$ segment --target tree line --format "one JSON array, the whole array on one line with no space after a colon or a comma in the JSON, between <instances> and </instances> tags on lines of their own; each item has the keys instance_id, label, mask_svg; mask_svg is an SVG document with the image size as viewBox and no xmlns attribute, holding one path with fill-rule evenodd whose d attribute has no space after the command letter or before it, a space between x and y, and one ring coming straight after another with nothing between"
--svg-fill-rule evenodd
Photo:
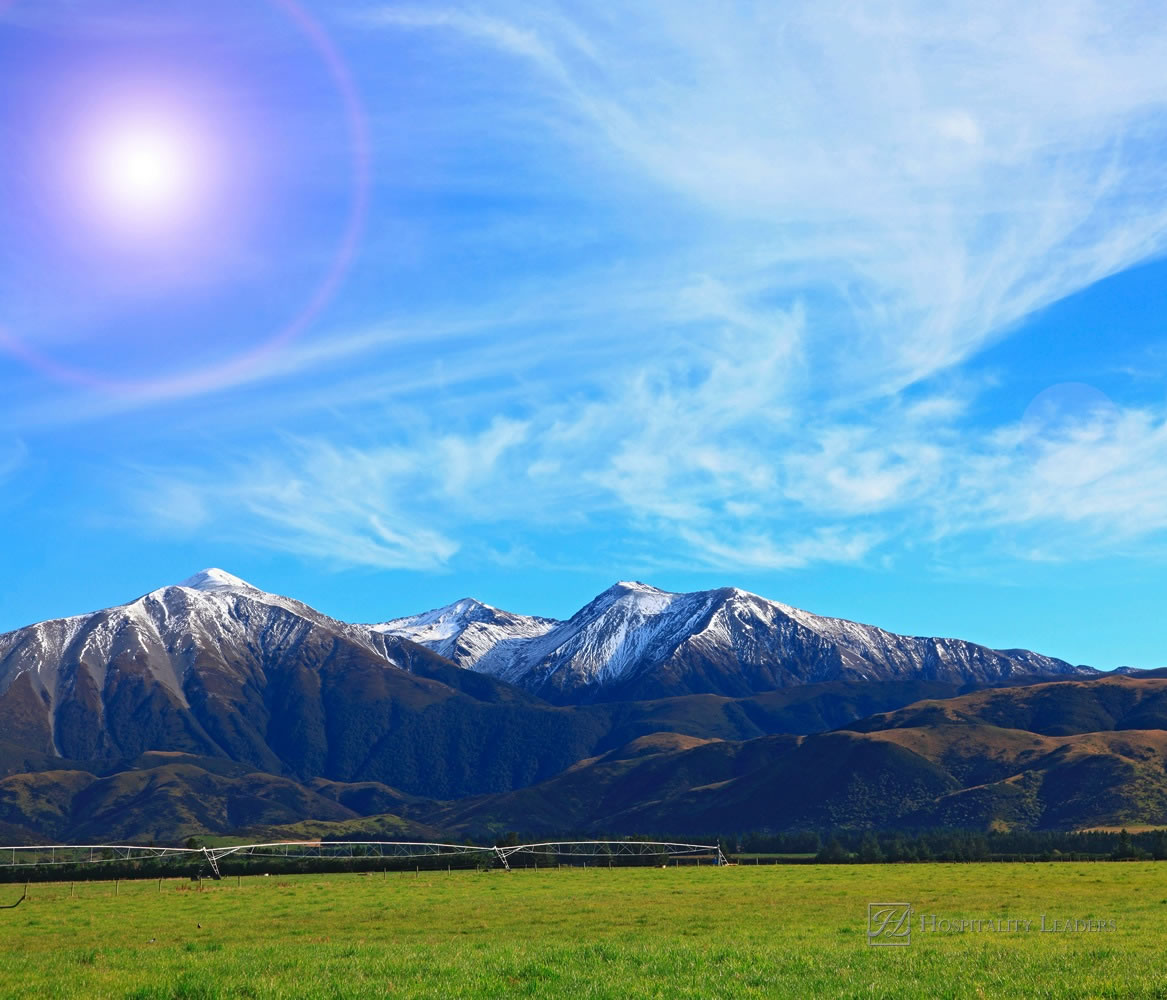
<instances>
[{"instance_id":1,"label":"tree line","mask_svg":"<svg viewBox=\"0 0 1167 1000\"><path fill-rule=\"evenodd\" d=\"M1150 860L1167 860L1167 829L1132 833L1128 830L1075 832L1055 831L974 831L954 829L934 829L917 831L804 831L781 833L756 832L719 839L726 854L763 855L801 855L800 860L822 863L854 863L956 861Z\"/></svg>"}]
</instances>

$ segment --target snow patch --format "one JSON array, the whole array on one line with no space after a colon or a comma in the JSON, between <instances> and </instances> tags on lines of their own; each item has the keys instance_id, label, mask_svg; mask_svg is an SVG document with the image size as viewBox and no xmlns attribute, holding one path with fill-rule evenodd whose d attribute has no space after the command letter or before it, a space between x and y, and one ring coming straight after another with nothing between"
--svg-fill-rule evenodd
<instances>
[{"instance_id":1,"label":"snow patch","mask_svg":"<svg viewBox=\"0 0 1167 1000\"><path fill-rule=\"evenodd\" d=\"M258 591L259 589L238 577L223 570L213 567L202 570L178 584L178 586L204 592L228 589L237 590Z\"/></svg>"}]
</instances>

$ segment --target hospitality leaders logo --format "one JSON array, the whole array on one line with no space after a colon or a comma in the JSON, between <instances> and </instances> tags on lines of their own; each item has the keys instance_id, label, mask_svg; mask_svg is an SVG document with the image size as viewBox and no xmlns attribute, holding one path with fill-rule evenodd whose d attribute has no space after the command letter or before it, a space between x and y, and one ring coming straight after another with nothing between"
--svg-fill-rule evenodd
<instances>
[{"instance_id":1,"label":"hospitality leaders logo","mask_svg":"<svg viewBox=\"0 0 1167 1000\"><path fill-rule=\"evenodd\" d=\"M917 920L919 934L1033 934L1068 936L1117 932L1117 919L1094 914L1086 915L1042 913L1031 917L1000 915L969 916L916 912L909 903L869 903L867 912L867 944L873 946L911 946L912 923Z\"/></svg>"},{"instance_id":2,"label":"hospitality leaders logo","mask_svg":"<svg viewBox=\"0 0 1167 1000\"><path fill-rule=\"evenodd\" d=\"M872 946L907 946L911 944L911 923L912 909L909 903L868 903L867 943Z\"/></svg>"}]
</instances>

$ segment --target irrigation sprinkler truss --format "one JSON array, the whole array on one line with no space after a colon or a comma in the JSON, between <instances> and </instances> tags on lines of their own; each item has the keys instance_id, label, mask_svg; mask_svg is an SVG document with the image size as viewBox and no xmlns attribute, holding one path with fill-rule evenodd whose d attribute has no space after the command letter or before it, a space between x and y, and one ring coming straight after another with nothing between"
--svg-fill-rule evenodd
<instances>
[{"instance_id":1,"label":"irrigation sprinkler truss","mask_svg":"<svg viewBox=\"0 0 1167 1000\"><path fill-rule=\"evenodd\" d=\"M529 857L546 864L579 863L606 859L609 864L627 859L697 859L708 857L713 865L727 864L719 845L645 841L558 841L492 847L431 842L343 841L314 840L202 847L164 847L140 845L46 845L0 847L0 868L103 864L157 860L203 860L216 880L220 877L219 861L229 857L268 858L275 860L312 859L353 860L390 859L399 861L459 857L473 859L511 871L511 861Z\"/></svg>"},{"instance_id":2,"label":"irrigation sprinkler truss","mask_svg":"<svg viewBox=\"0 0 1167 1000\"><path fill-rule=\"evenodd\" d=\"M598 859L643 858L663 855L668 858L711 856L712 862L719 865L727 863L719 845L703 845L669 842L621 841L555 841L494 848L505 867L509 868L508 858L525 855L573 859Z\"/></svg>"}]
</instances>

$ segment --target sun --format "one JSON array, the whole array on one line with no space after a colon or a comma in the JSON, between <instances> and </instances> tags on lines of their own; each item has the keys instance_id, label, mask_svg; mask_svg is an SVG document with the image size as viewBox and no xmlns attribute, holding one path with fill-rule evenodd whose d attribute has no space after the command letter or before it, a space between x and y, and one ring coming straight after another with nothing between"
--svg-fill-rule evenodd
<instances>
[{"instance_id":1,"label":"sun","mask_svg":"<svg viewBox=\"0 0 1167 1000\"><path fill-rule=\"evenodd\" d=\"M103 138L95 165L97 187L102 196L115 206L132 212L150 215L164 215L174 210L188 186L189 179L181 142L169 131L155 126L134 124L114 131Z\"/></svg>"},{"instance_id":2,"label":"sun","mask_svg":"<svg viewBox=\"0 0 1167 1000\"><path fill-rule=\"evenodd\" d=\"M175 116L152 112L129 112L104 118L89 127L81 166L89 211L107 228L138 235L171 231L190 223L204 203L211 176L205 144L190 125Z\"/></svg>"}]
</instances>

